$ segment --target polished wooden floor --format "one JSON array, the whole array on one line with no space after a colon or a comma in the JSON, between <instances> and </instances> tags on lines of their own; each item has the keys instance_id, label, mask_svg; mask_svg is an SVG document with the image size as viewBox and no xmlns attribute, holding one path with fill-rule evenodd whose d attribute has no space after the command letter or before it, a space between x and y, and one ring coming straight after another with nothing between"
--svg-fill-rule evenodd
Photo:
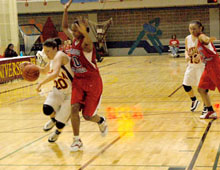
<instances>
[{"instance_id":1,"label":"polished wooden floor","mask_svg":"<svg viewBox=\"0 0 220 170\"><path fill-rule=\"evenodd\" d=\"M101 170L181 170L185 169L202 170L212 170L220 169L219 157L220 153L220 120L200 120L199 118L202 108L202 103L196 112L192 113L189 111L191 103L182 87L173 94L172 93L180 86L182 82L186 64L183 58L174 59L166 55L160 56L124 57L113 57L105 58L103 62L99 64L100 71L103 79L104 86L104 90L99 114L104 115L108 118L109 132L105 138L101 137L97 124L81 120L81 137L85 147L83 152L70 153L69 148L72 142L72 131L70 123L66 128L56 143L52 144L47 142L48 137L52 131L44 133L42 127L48 119L42 112L42 105L49 90L50 84L45 86L41 95L35 92L36 82L30 83L23 80L0 85L0 169L3 170L61 170L78 169ZM220 94L216 91L210 93L213 104L219 113ZM196 93L199 99L201 100L200 96Z\"/></svg>"}]
</instances>

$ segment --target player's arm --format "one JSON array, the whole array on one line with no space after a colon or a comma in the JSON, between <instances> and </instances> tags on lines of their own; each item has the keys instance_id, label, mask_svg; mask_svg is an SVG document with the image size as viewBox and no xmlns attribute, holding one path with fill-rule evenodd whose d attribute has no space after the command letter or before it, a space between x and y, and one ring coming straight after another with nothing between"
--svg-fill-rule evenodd
<instances>
[{"instance_id":1,"label":"player's arm","mask_svg":"<svg viewBox=\"0 0 220 170\"><path fill-rule=\"evenodd\" d=\"M83 51L88 52L88 53L92 51L93 49L93 43L87 32L82 35L84 35L84 39L82 45Z\"/></svg>"},{"instance_id":2,"label":"player's arm","mask_svg":"<svg viewBox=\"0 0 220 170\"><path fill-rule=\"evenodd\" d=\"M61 52L58 52L54 58L53 63L53 72L49 74L48 74L46 78L40 82L39 83L36 88L36 89L39 93L41 90L40 91L41 86L53 80L59 75L60 69L63 63L63 56Z\"/></svg>"},{"instance_id":3,"label":"player's arm","mask_svg":"<svg viewBox=\"0 0 220 170\"><path fill-rule=\"evenodd\" d=\"M200 34L198 38L201 43L205 45L208 45L211 41L209 37L204 34Z\"/></svg>"},{"instance_id":4,"label":"player's arm","mask_svg":"<svg viewBox=\"0 0 220 170\"><path fill-rule=\"evenodd\" d=\"M68 9L72 2L72 0L69 0L68 3L65 4L63 16L62 23L62 28L63 32L67 35L68 39L69 37L72 41L74 38L74 37L71 29L69 29L68 24Z\"/></svg>"},{"instance_id":5,"label":"player's arm","mask_svg":"<svg viewBox=\"0 0 220 170\"><path fill-rule=\"evenodd\" d=\"M50 63L49 61L45 67L41 67L37 65L36 65L40 71L40 73L45 74L49 72L50 67ZM28 65L32 65L34 63L28 62L23 62L25 63L21 63L19 66L22 71L23 71L24 67Z\"/></svg>"},{"instance_id":6,"label":"player's arm","mask_svg":"<svg viewBox=\"0 0 220 170\"><path fill-rule=\"evenodd\" d=\"M188 53L188 48L187 39L185 37L185 58L188 63L190 61L190 57Z\"/></svg>"},{"instance_id":7,"label":"player's arm","mask_svg":"<svg viewBox=\"0 0 220 170\"><path fill-rule=\"evenodd\" d=\"M41 74L47 74L49 72L50 68L50 62L48 62L45 67L41 67L37 65L36 65L39 69Z\"/></svg>"}]
</instances>

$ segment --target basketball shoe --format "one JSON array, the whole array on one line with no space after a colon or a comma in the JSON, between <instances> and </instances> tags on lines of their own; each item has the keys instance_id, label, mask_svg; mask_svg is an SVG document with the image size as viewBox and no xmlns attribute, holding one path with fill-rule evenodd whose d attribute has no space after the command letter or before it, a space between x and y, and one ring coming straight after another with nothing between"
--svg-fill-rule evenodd
<instances>
[{"instance_id":1,"label":"basketball shoe","mask_svg":"<svg viewBox=\"0 0 220 170\"><path fill-rule=\"evenodd\" d=\"M98 124L100 131L102 136L106 136L107 132L108 132L108 128L106 120L103 116L102 118L105 120L100 124Z\"/></svg>"},{"instance_id":2,"label":"basketball shoe","mask_svg":"<svg viewBox=\"0 0 220 170\"><path fill-rule=\"evenodd\" d=\"M61 133L61 132L56 129L51 135L50 137L49 135L48 142L52 143L56 141Z\"/></svg>"},{"instance_id":3,"label":"basketball shoe","mask_svg":"<svg viewBox=\"0 0 220 170\"><path fill-rule=\"evenodd\" d=\"M44 131L48 131L52 129L55 125L56 123L52 120L50 120L44 125L43 129Z\"/></svg>"},{"instance_id":4,"label":"basketball shoe","mask_svg":"<svg viewBox=\"0 0 220 170\"><path fill-rule=\"evenodd\" d=\"M78 139L76 140L75 138L71 146L70 147L70 151L75 152L81 150L83 150L83 144L81 140L82 139Z\"/></svg>"},{"instance_id":5,"label":"basketball shoe","mask_svg":"<svg viewBox=\"0 0 220 170\"><path fill-rule=\"evenodd\" d=\"M202 112L202 116L203 114L207 114L208 112L207 106L206 108L205 105Z\"/></svg>"},{"instance_id":6,"label":"basketball shoe","mask_svg":"<svg viewBox=\"0 0 220 170\"><path fill-rule=\"evenodd\" d=\"M197 100L193 101L192 100L191 111L194 112L196 110L200 102Z\"/></svg>"},{"instance_id":7,"label":"basketball shoe","mask_svg":"<svg viewBox=\"0 0 220 170\"><path fill-rule=\"evenodd\" d=\"M215 111L208 111L207 113L200 116L201 119L217 119L217 115Z\"/></svg>"}]
</instances>

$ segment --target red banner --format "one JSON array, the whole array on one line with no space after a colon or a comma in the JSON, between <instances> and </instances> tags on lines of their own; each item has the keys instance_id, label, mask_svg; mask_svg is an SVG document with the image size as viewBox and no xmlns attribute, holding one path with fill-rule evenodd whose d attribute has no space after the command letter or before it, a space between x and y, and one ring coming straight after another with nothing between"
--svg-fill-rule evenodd
<instances>
[{"instance_id":1,"label":"red banner","mask_svg":"<svg viewBox=\"0 0 220 170\"><path fill-rule=\"evenodd\" d=\"M4 83L17 79L22 78L22 72L19 67L20 64L27 61L32 63L36 64L36 60L35 56L29 56L27 57L20 57L8 58L4 58L0 59L0 84Z\"/></svg>"}]
</instances>

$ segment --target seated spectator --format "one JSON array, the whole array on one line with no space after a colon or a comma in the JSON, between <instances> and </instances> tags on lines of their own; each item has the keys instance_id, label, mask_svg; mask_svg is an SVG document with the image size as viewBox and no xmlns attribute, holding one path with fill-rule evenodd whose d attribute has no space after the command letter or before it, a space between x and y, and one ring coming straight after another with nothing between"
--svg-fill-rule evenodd
<instances>
[{"instance_id":1,"label":"seated spectator","mask_svg":"<svg viewBox=\"0 0 220 170\"><path fill-rule=\"evenodd\" d=\"M12 49L14 49L14 45L13 44L9 44L4 53L4 57L15 57L19 55Z\"/></svg>"},{"instance_id":2,"label":"seated spectator","mask_svg":"<svg viewBox=\"0 0 220 170\"><path fill-rule=\"evenodd\" d=\"M171 39L169 43L169 47L171 52L171 55L174 57L179 57L178 51L179 49L179 42L176 38L176 36L174 33L171 37Z\"/></svg>"}]
</instances>

